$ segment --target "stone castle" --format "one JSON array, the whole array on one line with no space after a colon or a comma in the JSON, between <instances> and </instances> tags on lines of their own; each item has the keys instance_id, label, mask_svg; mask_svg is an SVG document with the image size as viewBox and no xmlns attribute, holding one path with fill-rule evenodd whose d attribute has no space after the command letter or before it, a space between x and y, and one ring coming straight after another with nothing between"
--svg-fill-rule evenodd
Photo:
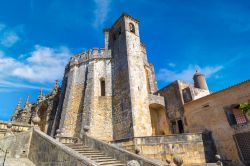
<instances>
[{"instance_id":1,"label":"stone castle","mask_svg":"<svg viewBox=\"0 0 250 166\"><path fill-rule=\"evenodd\" d=\"M139 27L139 21L127 14L122 14L120 17L110 28L104 29L105 43L104 48L94 48L76 55L71 58L65 69L63 80L61 86L56 82L54 87L49 94L44 95L41 90L36 102L30 104L28 96L22 109L20 100L12 117L12 123L38 125L41 131L52 137L69 138L83 138L87 136L97 139L146 157L165 161L173 156L173 150L180 156L186 164L202 164L216 161L215 156L217 153L226 159L232 160L231 164L243 164L245 160L241 158L235 145L234 149L230 152L227 148L223 149L224 144L220 136L214 135L213 129L206 126L198 119L196 124L189 115L192 114L192 108L195 108L201 100L205 100L201 108L209 109L213 104L207 98L212 95L214 96L222 94L222 92L210 93L204 75L198 71L193 75L194 85L180 80L174 82L161 89L158 89L153 65L148 62L146 49L140 38ZM250 99L250 95L249 80L230 88L234 92L235 98L241 102L245 102ZM236 88L239 86L245 86L244 92L240 92ZM244 125L248 121L246 116L241 114L239 115L245 118ZM200 119L206 119L207 117L201 113ZM185 106L189 110L190 114L185 111ZM229 155L232 151L238 155ZM248 125L243 131L248 131ZM242 98L236 97L240 93ZM195 106L189 108L193 102ZM230 136L234 135L231 131ZM198 111L198 108L193 111Z\"/></svg>"},{"instance_id":2,"label":"stone castle","mask_svg":"<svg viewBox=\"0 0 250 166\"><path fill-rule=\"evenodd\" d=\"M143 136L163 135L170 134L167 118L165 115L164 89L158 91L154 70L154 66L148 62L147 57L146 49L140 39L139 30L139 21L128 15L122 15L111 28L104 30L105 38L105 48L100 49L96 48L90 49L86 52L81 53L72 57L65 70L62 86L60 89L57 81L51 93L44 97L41 91L36 103L30 105L27 97L24 109L20 110L19 103L17 110L13 116L13 120L31 123L32 116L37 112L41 120L40 126L43 131L52 136L56 134L57 129L66 136L71 136L80 137L83 133L106 141L111 141ZM197 72L194 76L195 86L184 83L185 89L186 100L192 100L200 97L209 94L208 88L203 75Z\"/></svg>"}]
</instances>

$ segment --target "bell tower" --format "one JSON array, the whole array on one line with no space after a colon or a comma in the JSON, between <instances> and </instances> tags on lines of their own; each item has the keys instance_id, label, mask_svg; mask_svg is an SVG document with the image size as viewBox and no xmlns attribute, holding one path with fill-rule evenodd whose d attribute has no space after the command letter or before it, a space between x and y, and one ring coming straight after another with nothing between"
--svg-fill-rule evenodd
<instances>
[{"instance_id":1,"label":"bell tower","mask_svg":"<svg viewBox=\"0 0 250 166\"><path fill-rule=\"evenodd\" d=\"M148 101L147 84L146 76L144 68L144 64L143 60L141 44L139 32L139 21L125 13L118 19L110 29L109 34L109 46L107 46L111 49L112 59L112 77L113 113L113 126L114 140L143 136L148 136L152 135L152 128L150 122L151 121Z\"/></svg>"}]
</instances>

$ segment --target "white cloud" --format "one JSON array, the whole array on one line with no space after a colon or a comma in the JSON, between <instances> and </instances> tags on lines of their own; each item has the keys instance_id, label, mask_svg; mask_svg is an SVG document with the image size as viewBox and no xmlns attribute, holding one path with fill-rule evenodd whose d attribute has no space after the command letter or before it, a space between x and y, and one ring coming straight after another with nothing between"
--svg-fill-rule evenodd
<instances>
[{"instance_id":1,"label":"white cloud","mask_svg":"<svg viewBox=\"0 0 250 166\"><path fill-rule=\"evenodd\" d=\"M93 23L93 25L95 28L99 28L99 26L102 26L105 21L107 17L107 15L110 9L111 0L94 0L95 4L95 9L94 13L95 15L95 19Z\"/></svg>"},{"instance_id":2,"label":"white cloud","mask_svg":"<svg viewBox=\"0 0 250 166\"><path fill-rule=\"evenodd\" d=\"M0 59L0 81L2 80L6 80L10 78L21 78L21 79L39 83L53 82L57 79L62 79L65 66L69 60L72 55L69 50L65 47L55 48L46 47L37 45L34 50L30 53L28 57L22 61L22 62L10 57L8 57L0 53L1 58ZM11 85L9 81L8 83L4 83L14 87L15 85ZM21 85L17 85L17 86L25 87ZM28 84L28 88L32 88ZM3 81L0 84L4 85ZM33 87L34 89L38 87Z\"/></svg>"},{"instance_id":3,"label":"white cloud","mask_svg":"<svg viewBox=\"0 0 250 166\"><path fill-rule=\"evenodd\" d=\"M36 90L40 89L40 86L36 86L28 84L20 83L12 82L8 81L0 80L0 87L1 91L7 91L5 92L13 90L12 88L16 88L20 89L18 88L33 89L38 89ZM42 89L45 90L49 90L51 89L45 88ZM7 89L10 88L12 89Z\"/></svg>"},{"instance_id":4,"label":"white cloud","mask_svg":"<svg viewBox=\"0 0 250 166\"><path fill-rule=\"evenodd\" d=\"M36 45L35 49L31 54L31 56L26 59L26 64L21 67L18 67L13 70L13 75L32 81L39 82L52 82L57 79L61 79L63 75L65 65L67 64L71 55L70 51L65 47L57 48L52 48L40 46Z\"/></svg>"},{"instance_id":5,"label":"white cloud","mask_svg":"<svg viewBox=\"0 0 250 166\"><path fill-rule=\"evenodd\" d=\"M1 32L4 28L5 29L6 26L4 25L6 24L0 23L0 30Z\"/></svg>"},{"instance_id":6,"label":"white cloud","mask_svg":"<svg viewBox=\"0 0 250 166\"><path fill-rule=\"evenodd\" d=\"M157 75L157 79L166 82L172 82L176 80L183 80L188 82L192 82L192 79L195 72L197 70L201 71L205 76L206 78L210 78L211 76L219 71L224 67L222 66L209 66L201 67L197 65L189 65L187 68L179 72L173 71L166 68L162 69L160 69Z\"/></svg>"},{"instance_id":7,"label":"white cloud","mask_svg":"<svg viewBox=\"0 0 250 166\"><path fill-rule=\"evenodd\" d=\"M17 31L19 30L16 30L20 28L15 28L15 30L6 26L5 24L1 23L0 24L0 45L7 47L11 47L13 45L17 42L18 42L20 38L19 37L16 31Z\"/></svg>"},{"instance_id":8,"label":"white cloud","mask_svg":"<svg viewBox=\"0 0 250 166\"><path fill-rule=\"evenodd\" d=\"M168 66L173 68L174 67L177 65L171 62L167 64L169 65Z\"/></svg>"},{"instance_id":9,"label":"white cloud","mask_svg":"<svg viewBox=\"0 0 250 166\"><path fill-rule=\"evenodd\" d=\"M4 32L1 38L1 44L5 46L6 47L10 47L16 43L19 39L19 36L13 31L7 31L9 32Z\"/></svg>"}]
</instances>

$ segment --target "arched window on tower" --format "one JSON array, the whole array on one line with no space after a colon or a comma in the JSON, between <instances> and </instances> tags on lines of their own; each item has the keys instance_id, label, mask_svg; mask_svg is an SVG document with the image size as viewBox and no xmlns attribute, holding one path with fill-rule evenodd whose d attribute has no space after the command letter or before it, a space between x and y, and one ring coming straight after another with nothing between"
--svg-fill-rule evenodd
<instances>
[{"instance_id":1,"label":"arched window on tower","mask_svg":"<svg viewBox=\"0 0 250 166\"><path fill-rule=\"evenodd\" d=\"M100 80L101 92L101 96L105 96L105 80L103 79Z\"/></svg>"},{"instance_id":2,"label":"arched window on tower","mask_svg":"<svg viewBox=\"0 0 250 166\"><path fill-rule=\"evenodd\" d=\"M129 28L130 32L135 33L135 28L134 24L130 23L129 24Z\"/></svg>"}]
</instances>

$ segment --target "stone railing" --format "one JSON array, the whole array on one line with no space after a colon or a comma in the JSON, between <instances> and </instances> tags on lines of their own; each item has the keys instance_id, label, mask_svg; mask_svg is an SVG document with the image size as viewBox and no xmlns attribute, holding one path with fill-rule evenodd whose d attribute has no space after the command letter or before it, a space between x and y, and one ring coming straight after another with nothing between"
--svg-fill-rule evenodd
<instances>
[{"instance_id":1,"label":"stone railing","mask_svg":"<svg viewBox=\"0 0 250 166\"><path fill-rule=\"evenodd\" d=\"M215 152L213 148L210 143L209 133L186 133L184 134L177 134L161 136L155 136L137 137L129 139L116 141L112 142L112 144L125 149L134 153L136 153L146 157L163 161L172 162L176 156L182 158L184 165L190 165L194 164L201 165L207 165L206 162L215 162ZM209 152L209 154L206 153Z\"/></svg>"},{"instance_id":2,"label":"stone railing","mask_svg":"<svg viewBox=\"0 0 250 166\"><path fill-rule=\"evenodd\" d=\"M125 150L116 146L105 142L100 140L95 139L95 138L84 135L82 140L85 145L91 148L96 149L101 151L108 156L109 156L118 160L122 161L126 163L130 161L135 160L142 166L163 166L167 165L160 161L156 161L152 159L148 159L144 157L133 153Z\"/></svg>"},{"instance_id":3,"label":"stone railing","mask_svg":"<svg viewBox=\"0 0 250 166\"><path fill-rule=\"evenodd\" d=\"M16 132L20 132L27 131L34 126L32 126L32 125L15 122L8 121L10 122L2 121L0 121L0 137L5 135L7 131Z\"/></svg>"},{"instance_id":4,"label":"stone railing","mask_svg":"<svg viewBox=\"0 0 250 166\"><path fill-rule=\"evenodd\" d=\"M78 65L82 63L88 62L89 60L100 59L111 58L111 50L105 50L105 48L92 48L94 49L89 49L88 51L78 54L72 57L69 64L70 67L76 65Z\"/></svg>"},{"instance_id":5,"label":"stone railing","mask_svg":"<svg viewBox=\"0 0 250 166\"><path fill-rule=\"evenodd\" d=\"M78 143L81 141L76 137L72 137L60 136L56 136L56 140L57 140L62 143Z\"/></svg>"},{"instance_id":6,"label":"stone railing","mask_svg":"<svg viewBox=\"0 0 250 166\"><path fill-rule=\"evenodd\" d=\"M21 157L25 157L25 159L28 155L30 143L30 140L32 131L30 129L29 131L17 133L9 133L3 137L1 138L0 136L0 151L2 151L2 155L7 152L7 157L16 157L14 158ZM1 157L1 153L0 155Z\"/></svg>"},{"instance_id":7,"label":"stone railing","mask_svg":"<svg viewBox=\"0 0 250 166\"><path fill-rule=\"evenodd\" d=\"M165 106L165 103L164 98L165 97L156 95L150 94L148 94L149 105L150 104L158 104L164 106Z\"/></svg>"},{"instance_id":8,"label":"stone railing","mask_svg":"<svg viewBox=\"0 0 250 166\"><path fill-rule=\"evenodd\" d=\"M36 165L53 165L78 166L98 166L100 165L83 155L75 151L51 137L41 131L34 128L32 134L31 140L30 142L30 146L28 158Z\"/></svg>"}]
</instances>

